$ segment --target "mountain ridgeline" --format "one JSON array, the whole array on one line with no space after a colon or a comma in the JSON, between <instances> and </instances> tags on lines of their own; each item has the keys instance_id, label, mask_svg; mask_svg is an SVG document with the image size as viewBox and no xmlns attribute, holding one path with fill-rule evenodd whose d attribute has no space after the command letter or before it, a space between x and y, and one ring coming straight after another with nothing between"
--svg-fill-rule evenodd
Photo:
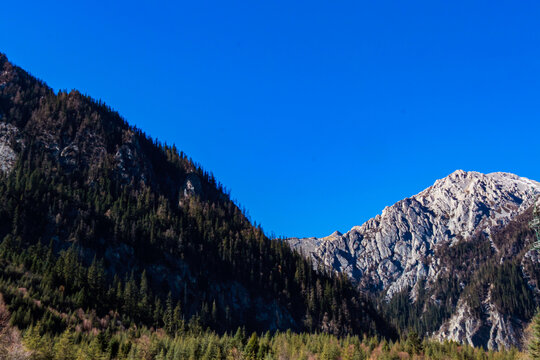
<instances>
[{"instance_id":1,"label":"mountain ridgeline","mask_svg":"<svg viewBox=\"0 0 540 360\"><path fill-rule=\"evenodd\" d=\"M130 125L107 106L75 91L56 93L45 84L9 62L5 56L0 54L0 268L0 290L12 316L12 323L22 329L38 324L42 333L58 333L69 327L84 331L111 331L133 327L162 328L168 333L208 328L221 332L236 330L240 326L256 331L291 330L343 334L379 334L393 338L396 332L375 310L369 301L357 291L347 276L316 271L311 261L292 251L286 242L267 238L260 227L253 226L213 176L176 149L152 139Z\"/></svg>"},{"instance_id":2,"label":"mountain ridgeline","mask_svg":"<svg viewBox=\"0 0 540 360\"><path fill-rule=\"evenodd\" d=\"M421 334L442 339L449 339L494 349L513 346L523 347L523 331L532 317L540 299L540 259L536 250L530 250L535 237L529 226L534 204L540 193L540 183L508 173L483 174L458 170L418 194L385 208L382 213L344 234L335 233L325 238L289 239L290 244L312 260L315 266L324 266L337 272L347 274L361 290L379 298L380 306L399 329L415 328Z\"/></svg>"}]
</instances>

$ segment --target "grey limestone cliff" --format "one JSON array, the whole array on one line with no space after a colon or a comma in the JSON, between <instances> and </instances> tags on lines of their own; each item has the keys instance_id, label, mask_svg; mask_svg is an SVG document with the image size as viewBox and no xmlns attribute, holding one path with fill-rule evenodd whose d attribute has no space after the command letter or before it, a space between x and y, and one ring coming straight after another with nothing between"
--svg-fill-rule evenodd
<instances>
[{"instance_id":1,"label":"grey limestone cliff","mask_svg":"<svg viewBox=\"0 0 540 360\"><path fill-rule=\"evenodd\" d=\"M411 288L411 299L415 298L415 287L420 280L427 280L428 285L439 277L440 273L447 270L436 255L436 248L442 244L450 246L462 240L466 240L481 232L488 236L493 229L502 227L517 216L529 209L540 193L540 183L509 173L497 173L485 174L458 170L446 177L436 181L434 185L413 196L384 209L381 214L343 234L337 232L325 238L288 239L290 245L313 259L315 266L322 265L347 274L365 291L383 295L387 301L403 289ZM467 307L458 305L455 315L436 335L470 343L474 334L475 320L467 315ZM516 344L516 335L509 331L505 316L491 311L493 328L489 330L495 334L486 341L488 347ZM497 252L496 244L491 244Z\"/></svg>"}]
</instances>

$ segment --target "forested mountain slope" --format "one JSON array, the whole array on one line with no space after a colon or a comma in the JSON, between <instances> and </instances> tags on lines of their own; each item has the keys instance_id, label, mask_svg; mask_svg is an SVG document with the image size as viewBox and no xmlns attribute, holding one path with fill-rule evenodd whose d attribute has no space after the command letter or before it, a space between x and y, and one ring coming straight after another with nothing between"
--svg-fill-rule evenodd
<instances>
[{"instance_id":1,"label":"forested mountain slope","mask_svg":"<svg viewBox=\"0 0 540 360\"><path fill-rule=\"evenodd\" d=\"M392 328L379 316L370 303L356 291L347 277L316 272L311 262L290 249L287 243L267 238L260 227L253 226L215 179L174 147L161 144L130 125L107 106L75 91L57 93L0 55L0 277L0 290L12 315L12 323L23 329L38 322L42 332L59 332L70 326L82 331L123 329L132 326L159 327L172 334L188 324L190 328L209 327L218 331L228 331L244 325L249 331L286 329L327 332L337 334L368 332L394 336Z\"/></svg>"},{"instance_id":2,"label":"forested mountain slope","mask_svg":"<svg viewBox=\"0 0 540 360\"><path fill-rule=\"evenodd\" d=\"M344 234L335 233L326 238L288 239L289 243L314 261L338 272L345 273L355 281L359 288L381 298L381 303L397 326L404 330L413 326L422 333L493 348L514 345L520 346L524 326L531 318L538 301L538 282L540 278L538 252L528 250L535 237L528 226L534 201L540 193L540 183L508 173L483 174L458 170L420 193L384 209L382 213Z\"/></svg>"}]
</instances>

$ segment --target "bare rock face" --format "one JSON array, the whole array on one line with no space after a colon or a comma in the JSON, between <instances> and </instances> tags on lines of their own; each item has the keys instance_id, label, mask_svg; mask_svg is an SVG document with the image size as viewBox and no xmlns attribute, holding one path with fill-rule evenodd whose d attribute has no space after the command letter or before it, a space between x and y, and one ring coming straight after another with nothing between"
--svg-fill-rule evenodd
<instances>
[{"instance_id":1,"label":"bare rock face","mask_svg":"<svg viewBox=\"0 0 540 360\"><path fill-rule=\"evenodd\" d=\"M183 190L183 196L186 198L193 196L200 196L202 193L202 185L200 180L197 174L193 173L188 173L186 177L186 179L182 188Z\"/></svg>"},{"instance_id":2,"label":"bare rock face","mask_svg":"<svg viewBox=\"0 0 540 360\"><path fill-rule=\"evenodd\" d=\"M118 173L123 181L128 182L133 180L145 183L149 182L148 175L150 172L151 166L142 155L142 153L138 139L132 131L128 130L123 133L122 145L119 147L114 156Z\"/></svg>"},{"instance_id":3,"label":"bare rock face","mask_svg":"<svg viewBox=\"0 0 540 360\"><path fill-rule=\"evenodd\" d=\"M15 126L8 124L4 123L0 121L0 173L8 174L12 169L16 161L17 155L16 147L20 147L18 148L25 146L18 130Z\"/></svg>"},{"instance_id":4,"label":"bare rock face","mask_svg":"<svg viewBox=\"0 0 540 360\"><path fill-rule=\"evenodd\" d=\"M443 341L446 339L478 346L482 345L490 349L510 348L512 346L523 347L523 332L525 325L522 320L499 312L491 301L491 297L489 294L484 304L486 312L481 318L471 310L468 304L464 301L460 300L453 316L442 325L438 331L433 334L433 338Z\"/></svg>"},{"instance_id":5,"label":"bare rock face","mask_svg":"<svg viewBox=\"0 0 540 360\"><path fill-rule=\"evenodd\" d=\"M468 239L481 231L488 237L493 228L503 226L530 207L540 193L540 183L508 173L483 174L458 170L418 194L400 201L384 209L382 213L344 234L335 233L325 238L287 239L291 246L313 259L315 266L323 265L339 272L344 272L364 290L374 293L383 293L387 301L403 289L415 287L419 281L425 279L428 285L437 279L444 268L434 251L440 244L452 245L463 239ZM470 343L483 325L481 320L479 326L469 315L466 307L461 306L454 315L452 321L439 331L439 336ZM504 315L491 311L489 346L493 347L516 344L515 332ZM413 290L411 297L416 298Z\"/></svg>"},{"instance_id":6,"label":"bare rock face","mask_svg":"<svg viewBox=\"0 0 540 360\"><path fill-rule=\"evenodd\" d=\"M475 341L474 336L479 333L482 328L482 321L475 316L468 305L464 302L460 301L454 314L450 320L449 320L435 333L434 338L438 339L439 341L450 340L458 342L466 342L472 345Z\"/></svg>"}]
</instances>

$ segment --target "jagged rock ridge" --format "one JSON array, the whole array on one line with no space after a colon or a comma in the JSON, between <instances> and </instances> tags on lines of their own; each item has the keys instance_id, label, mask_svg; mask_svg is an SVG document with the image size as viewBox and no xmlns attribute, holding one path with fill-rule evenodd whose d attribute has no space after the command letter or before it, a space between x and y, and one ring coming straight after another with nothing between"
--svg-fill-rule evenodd
<instances>
[{"instance_id":1,"label":"jagged rock ridge","mask_svg":"<svg viewBox=\"0 0 540 360\"><path fill-rule=\"evenodd\" d=\"M415 288L420 280L426 279L428 284L436 280L448 268L435 255L435 249L442 244L452 245L460 241L470 239L474 234L482 233L488 236L494 229L503 227L516 217L529 209L540 193L540 183L508 173L483 174L458 170L418 194L400 201L384 209L382 213L344 234L335 233L325 238L288 239L292 246L313 259L315 266L323 265L339 272L344 272L357 282L362 290L383 295L387 301L405 288ZM499 328L499 343L503 345L516 344L512 336L502 336ZM485 345L497 348L496 341L490 337ZM471 337L464 336L447 337L470 342ZM416 292L412 291L410 296L414 299ZM461 308L460 312L466 312L466 308ZM495 252L498 247L492 243Z\"/></svg>"}]
</instances>

